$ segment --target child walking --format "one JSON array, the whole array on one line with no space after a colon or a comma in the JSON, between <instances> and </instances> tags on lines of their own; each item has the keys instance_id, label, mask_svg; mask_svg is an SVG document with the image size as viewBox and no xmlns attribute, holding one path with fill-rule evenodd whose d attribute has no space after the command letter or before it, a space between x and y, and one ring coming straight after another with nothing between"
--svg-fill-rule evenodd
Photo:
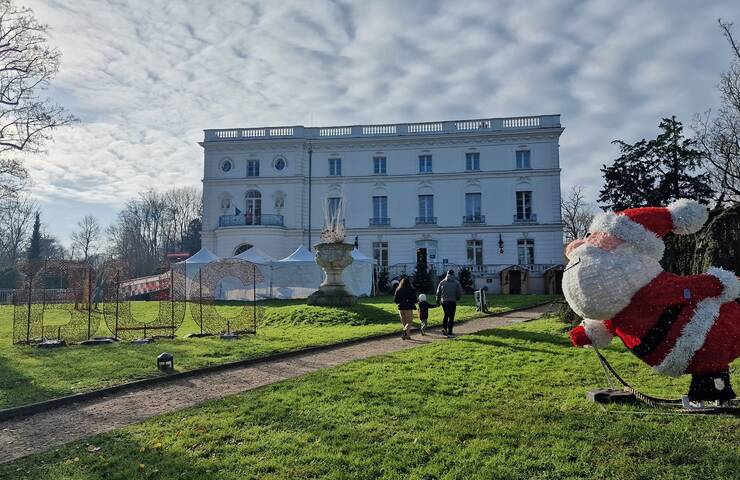
<instances>
[{"instance_id":1,"label":"child walking","mask_svg":"<svg viewBox=\"0 0 740 480\"><path fill-rule=\"evenodd\" d=\"M432 305L428 303L425 294L420 294L418 298L419 303L419 317L421 325L420 331L422 335L425 335L425 330L428 324L428 310L431 308L435 308L439 305Z\"/></svg>"}]
</instances>

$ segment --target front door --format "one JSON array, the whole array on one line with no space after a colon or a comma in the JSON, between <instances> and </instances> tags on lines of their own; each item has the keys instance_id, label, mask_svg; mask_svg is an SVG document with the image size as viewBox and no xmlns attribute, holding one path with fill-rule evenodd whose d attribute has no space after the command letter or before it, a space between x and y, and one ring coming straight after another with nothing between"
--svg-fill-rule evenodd
<instances>
[{"instance_id":1,"label":"front door","mask_svg":"<svg viewBox=\"0 0 740 480\"><path fill-rule=\"evenodd\" d=\"M259 225L261 218L261 198L246 198L246 204L245 219L247 225Z\"/></svg>"},{"instance_id":2,"label":"front door","mask_svg":"<svg viewBox=\"0 0 740 480\"><path fill-rule=\"evenodd\" d=\"M512 294L521 294L521 272L517 270L513 270L509 272L509 286L510 284L509 293Z\"/></svg>"}]
</instances>

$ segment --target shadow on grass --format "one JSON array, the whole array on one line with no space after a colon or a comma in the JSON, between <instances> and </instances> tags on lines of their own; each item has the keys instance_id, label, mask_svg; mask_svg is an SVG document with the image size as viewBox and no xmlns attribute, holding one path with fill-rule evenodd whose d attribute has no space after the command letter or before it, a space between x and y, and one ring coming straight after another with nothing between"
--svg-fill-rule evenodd
<instances>
[{"instance_id":1,"label":"shadow on grass","mask_svg":"<svg viewBox=\"0 0 740 480\"><path fill-rule=\"evenodd\" d=\"M476 336L465 336L460 338L461 341L480 344L486 346L506 348L515 350L553 354L562 353L559 351L542 349L538 348L534 348L515 343L500 342L493 339L497 338L524 341L529 343L554 345L560 347L567 347L571 344L566 336L561 337L553 335L547 333L523 331L511 329L495 329L477 333Z\"/></svg>"},{"instance_id":2,"label":"shadow on grass","mask_svg":"<svg viewBox=\"0 0 740 480\"><path fill-rule=\"evenodd\" d=\"M65 393L57 390L38 386L33 378L24 375L11 365L7 358L0 356L0 398L0 409L10 408L12 406L20 405L39 401L60 396Z\"/></svg>"}]
</instances>

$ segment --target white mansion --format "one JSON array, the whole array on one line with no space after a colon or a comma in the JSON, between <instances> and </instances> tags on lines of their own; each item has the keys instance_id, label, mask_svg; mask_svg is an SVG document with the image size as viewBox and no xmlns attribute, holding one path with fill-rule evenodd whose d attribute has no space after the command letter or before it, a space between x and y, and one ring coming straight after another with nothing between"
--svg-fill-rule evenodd
<instances>
[{"instance_id":1,"label":"white mansion","mask_svg":"<svg viewBox=\"0 0 740 480\"><path fill-rule=\"evenodd\" d=\"M224 258L254 246L277 258L286 257L300 245L310 246L319 242L325 211L334 209L342 198L348 242L356 242L361 252L393 272L413 269L418 248L425 248L429 263L438 269L471 265L479 283L489 283L495 291L504 281L500 272L514 265L515 276L542 278L543 271L564 261L560 204L559 138L563 131L558 114L537 116L400 124L318 127L292 126L204 130L204 191L203 246ZM529 291L545 290L541 280L529 286Z\"/></svg>"}]
</instances>

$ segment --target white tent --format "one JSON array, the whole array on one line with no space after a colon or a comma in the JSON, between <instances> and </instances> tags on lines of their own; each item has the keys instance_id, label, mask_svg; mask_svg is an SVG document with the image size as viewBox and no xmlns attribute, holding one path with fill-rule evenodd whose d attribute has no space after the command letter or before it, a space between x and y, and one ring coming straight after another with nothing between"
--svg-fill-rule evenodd
<instances>
[{"instance_id":1,"label":"white tent","mask_svg":"<svg viewBox=\"0 0 740 480\"><path fill-rule=\"evenodd\" d=\"M347 286L349 291L355 295L360 296L368 296L372 294L373 272L374 260L361 253L357 248L352 251L353 263L342 273L342 279Z\"/></svg>"},{"instance_id":2,"label":"white tent","mask_svg":"<svg viewBox=\"0 0 740 480\"><path fill-rule=\"evenodd\" d=\"M272 264L277 260L255 246L231 258L249 262L255 265L259 271L263 279L254 286L257 299L270 297L270 289L272 281ZM230 277L224 278L220 283L223 292L221 297L226 300L252 300L253 285L242 285L241 281Z\"/></svg>"},{"instance_id":3,"label":"white tent","mask_svg":"<svg viewBox=\"0 0 740 480\"><path fill-rule=\"evenodd\" d=\"M266 265L277 260L261 250L257 247L253 247L249 249L232 258L236 258L260 265Z\"/></svg>"},{"instance_id":4,"label":"white tent","mask_svg":"<svg viewBox=\"0 0 740 480\"><path fill-rule=\"evenodd\" d=\"M314 255L301 244L291 255L272 264L272 298L306 298L318 288L323 279L323 271L316 263Z\"/></svg>"},{"instance_id":5,"label":"white tent","mask_svg":"<svg viewBox=\"0 0 740 480\"><path fill-rule=\"evenodd\" d=\"M197 279L198 273L203 265L219 260L220 258L207 249L202 247L199 251L187 259L181 262L177 262L174 266L175 270L184 273L186 280L186 298L189 298L191 286Z\"/></svg>"}]
</instances>

